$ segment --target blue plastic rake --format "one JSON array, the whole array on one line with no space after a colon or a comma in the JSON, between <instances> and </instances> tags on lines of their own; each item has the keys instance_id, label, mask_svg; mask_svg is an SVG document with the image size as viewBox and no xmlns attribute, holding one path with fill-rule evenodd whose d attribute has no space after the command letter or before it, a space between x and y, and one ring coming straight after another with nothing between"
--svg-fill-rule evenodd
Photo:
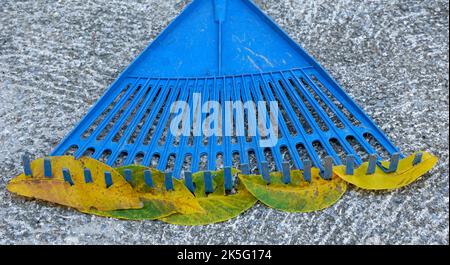
<instances>
[{"instance_id":1,"label":"blue plastic rake","mask_svg":"<svg viewBox=\"0 0 450 265\"><path fill-rule=\"evenodd\" d=\"M368 174L373 172L382 159L391 158L391 168L382 168L387 172L396 171L398 162L403 156L374 123L314 59L310 56L252 2L248 0L194 0L118 78L84 118L53 152L53 156L65 155L73 151L76 158L86 155L105 161L109 165L129 165L137 162L163 171L169 168L174 177L180 178L183 172L197 172L203 170L217 170L217 157L223 156L223 167L230 170L236 157L243 173L260 173L269 181L268 174L271 164L284 173L284 182L290 182L289 169L305 169L305 178L310 179L310 168L314 166L322 169L322 178L330 178L332 165L347 164L347 173L352 173L354 168L366 160L370 162ZM167 130L172 119L171 104L177 101L186 101L192 109L194 105L194 93L201 93L203 102L214 100L223 104L227 101L277 101L281 112L278 119L280 135L277 145L270 148L261 148L259 135L252 137L241 136L231 137L174 136ZM222 112L222 123L243 126L239 111L233 113L233 120L228 120ZM191 158L191 167L186 167L187 158ZM202 123L208 115L202 114ZM206 158L206 167L200 167Z\"/></svg>"}]
</instances>

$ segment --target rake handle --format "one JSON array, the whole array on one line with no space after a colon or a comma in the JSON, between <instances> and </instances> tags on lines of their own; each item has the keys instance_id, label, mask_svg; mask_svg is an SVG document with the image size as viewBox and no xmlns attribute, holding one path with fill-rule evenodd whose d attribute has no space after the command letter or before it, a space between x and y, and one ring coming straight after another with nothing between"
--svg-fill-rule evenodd
<instances>
[{"instance_id":1,"label":"rake handle","mask_svg":"<svg viewBox=\"0 0 450 265\"><path fill-rule=\"evenodd\" d=\"M227 0L214 0L215 12L215 16L216 22L221 23L225 21L226 17L226 4Z\"/></svg>"}]
</instances>

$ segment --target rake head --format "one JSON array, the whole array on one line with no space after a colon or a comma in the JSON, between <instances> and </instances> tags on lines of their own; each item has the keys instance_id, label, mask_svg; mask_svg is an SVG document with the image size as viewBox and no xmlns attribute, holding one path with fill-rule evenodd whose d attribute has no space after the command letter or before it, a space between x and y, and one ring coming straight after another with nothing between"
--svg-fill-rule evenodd
<instances>
[{"instance_id":1,"label":"rake head","mask_svg":"<svg viewBox=\"0 0 450 265\"><path fill-rule=\"evenodd\" d=\"M344 165L346 175L352 175L364 162L368 162L366 174L371 175L379 168L386 174L395 173L401 160L405 157L354 101L344 91L323 68L254 4L249 0L195 0L168 27L118 78L84 118L50 155L57 156L70 154L76 157L87 156L100 160L111 166L126 165L137 163L169 172L168 178L185 176L187 187L192 190L191 172L208 171L225 168L227 190L232 188L231 167L240 167L243 174L260 174L270 184L269 172L275 170L282 172L285 183L290 183L290 169L302 169L305 180L311 181L311 167L320 168L322 178L327 179L331 178L334 166ZM261 121L271 121L277 123L277 129L267 132L267 127L261 126ZM253 102L258 108L247 105L227 105L227 102ZM418 153L410 167L420 164L422 160L422 153ZM251 130L250 126L257 118L257 130ZM203 130L194 125L212 125ZM179 102L184 102L184 108L178 110ZM390 159L388 166L380 161ZM171 185L168 179L166 186L170 189ZM173 127L180 132L174 134ZM215 103L223 108L215 108ZM276 116L273 107L277 106Z\"/></svg>"}]
</instances>

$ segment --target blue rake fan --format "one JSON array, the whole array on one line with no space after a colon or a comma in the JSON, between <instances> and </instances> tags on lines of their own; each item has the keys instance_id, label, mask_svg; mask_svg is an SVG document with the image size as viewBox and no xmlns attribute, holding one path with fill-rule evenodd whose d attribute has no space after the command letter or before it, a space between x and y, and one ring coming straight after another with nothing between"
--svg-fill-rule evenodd
<instances>
[{"instance_id":1,"label":"blue rake fan","mask_svg":"<svg viewBox=\"0 0 450 265\"><path fill-rule=\"evenodd\" d=\"M118 78L84 118L53 152L51 156L62 156L73 150L76 158L86 155L105 161L109 165L129 165L138 160L145 166L154 166L160 170L166 170L169 163L173 163L169 175L180 179L183 172L188 172L187 178L191 177L190 173L202 170L212 171L217 169L216 160L218 156L223 156L223 166L228 174L226 185L231 188L230 175L233 159L237 157L243 173L261 173L267 180L271 164L287 176L292 168L305 169L305 179L313 166L320 168L322 178L331 178L333 165L346 165L346 173L353 174L355 168L367 160L369 164L366 174L373 174L377 166L387 173L396 171L399 163L405 157L364 112L343 90L323 68L253 3L249 0L194 0ZM194 95L201 95L201 102L216 101L224 105L228 101L256 102L263 101L278 102L279 112L278 118L279 134L275 146L263 147L263 137L257 132L253 135L227 136L226 129L231 126L243 131L249 115L255 114L253 109L236 109L229 118L225 112L220 112L222 136L214 135L207 137L192 134L177 136L168 131L175 114L171 112L173 102L185 101L192 110L197 106ZM421 163L422 153L417 153L413 164ZM204 113L195 122L203 122L210 116ZM183 166L189 156L191 160L190 169ZM184 117L194 121L193 112ZM390 164L380 162L386 158L390 158ZM207 159L206 169L199 167ZM266 118L270 119L271 112L267 111ZM158 164L152 164L157 158Z\"/></svg>"}]
</instances>

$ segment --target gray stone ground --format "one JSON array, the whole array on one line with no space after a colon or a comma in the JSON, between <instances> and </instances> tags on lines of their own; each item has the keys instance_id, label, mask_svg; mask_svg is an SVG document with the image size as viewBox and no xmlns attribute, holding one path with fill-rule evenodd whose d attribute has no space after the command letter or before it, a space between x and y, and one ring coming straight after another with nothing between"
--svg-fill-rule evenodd
<instances>
[{"instance_id":1,"label":"gray stone ground","mask_svg":"<svg viewBox=\"0 0 450 265\"><path fill-rule=\"evenodd\" d=\"M83 1L29 0L19 1L3 0L0 6L0 243L9 244L236 244L448 244L449 240L449 123L448 4L446 0L382 0L378 1L322 0L261 0L255 1L267 12L296 40L321 62L406 154L421 149L430 151L440 157L440 162L431 172L410 186L394 192L367 192L352 187L339 203L324 211L306 214L291 214L275 211L259 205L237 218L222 224L191 228L168 225L157 221L135 222L118 221L81 214L73 210L41 202L27 200L12 195L5 190L6 182L21 172L20 157L26 150L38 157L46 155L75 125L115 78L129 63L182 9L190 1L170 0L136 0L130 1L108 0Z\"/></svg>"}]
</instances>

